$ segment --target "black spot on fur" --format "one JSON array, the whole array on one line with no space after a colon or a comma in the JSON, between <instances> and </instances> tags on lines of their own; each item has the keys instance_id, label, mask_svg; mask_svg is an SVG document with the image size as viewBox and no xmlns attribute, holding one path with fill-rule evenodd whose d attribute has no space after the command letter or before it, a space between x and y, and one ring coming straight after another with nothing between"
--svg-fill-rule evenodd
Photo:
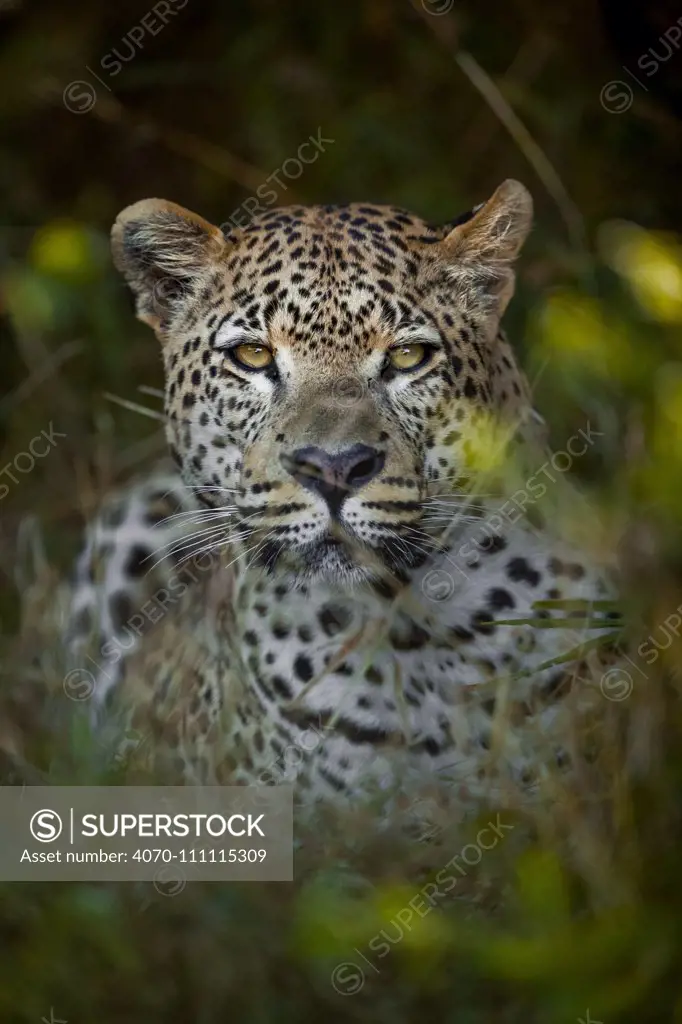
<instances>
[{"instance_id":1,"label":"black spot on fur","mask_svg":"<svg viewBox=\"0 0 682 1024\"><path fill-rule=\"evenodd\" d=\"M125 591L118 591L113 594L110 599L110 609L115 631L121 630L127 623L133 615L134 609L129 596Z\"/></svg>"},{"instance_id":2,"label":"black spot on fur","mask_svg":"<svg viewBox=\"0 0 682 1024\"><path fill-rule=\"evenodd\" d=\"M525 582L534 587L538 585L541 578L540 573L533 569L524 557L518 557L511 560L508 564L506 569L508 577L515 582Z\"/></svg>"},{"instance_id":3,"label":"black spot on fur","mask_svg":"<svg viewBox=\"0 0 682 1024\"><path fill-rule=\"evenodd\" d=\"M321 611L318 617L321 625L326 635L332 637L339 633L349 625L351 620L351 613L343 605L327 605Z\"/></svg>"},{"instance_id":4,"label":"black spot on fur","mask_svg":"<svg viewBox=\"0 0 682 1024\"><path fill-rule=\"evenodd\" d=\"M488 605L491 609L499 611L507 609L511 609L515 607L515 602L510 593L502 588L493 588L489 593L487 599Z\"/></svg>"},{"instance_id":5,"label":"black spot on fur","mask_svg":"<svg viewBox=\"0 0 682 1024\"><path fill-rule=\"evenodd\" d=\"M291 700L293 696L293 692L287 681L280 675L273 675L270 681L274 689L279 696L286 700Z\"/></svg>"},{"instance_id":6,"label":"black spot on fur","mask_svg":"<svg viewBox=\"0 0 682 1024\"><path fill-rule=\"evenodd\" d=\"M506 549L507 545L507 541L502 536L491 536L479 542L478 545L480 551L487 555L498 553Z\"/></svg>"},{"instance_id":7,"label":"black spot on fur","mask_svg":"<svg viewBox=\"0 0 682 1024\"><path fill-rule=\"evenodd\" d=\"M305 682L309 682L313 675L313 669L311 661L307 656L301 654L296 657L293 665L294 671L298 678Z\"/></svg>"},{"instance_id":8,"label":"black spot on fur","mask_svg":"<svg viewBox=\"0 0 682 1024\"><path fill-rule=\"evenodd\" d=\"M479 610L472 615L470 620L471 626L473 630L484 635L490 635L495 632L495 626L490 620L490 612Z\"/></svg>"},{"instance_id":9,"label":"black spot on fur","mask_svg":"<svg viewBox=\"0 0 682 1024\"><path fill-rule=\"evenodd\" d=\"M141 545L133 545L130 551L125 567L125 573L136 579L145 576L151 567L151 550Z\"/></svg>"}]
</instances>

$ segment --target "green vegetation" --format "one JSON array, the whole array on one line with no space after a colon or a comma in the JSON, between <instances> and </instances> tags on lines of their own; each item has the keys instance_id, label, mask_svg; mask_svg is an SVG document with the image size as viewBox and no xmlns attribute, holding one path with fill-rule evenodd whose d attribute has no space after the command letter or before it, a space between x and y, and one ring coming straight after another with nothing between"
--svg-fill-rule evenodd
<instances>
[{"instance_id":1,"label":"green vegetation","mask_svg":"<svg viewBox=\"0 0 682 1024\"><path fill-rule=\"evenodd\" d=\"M144 885L0 884L0 1021L34 1024L43 1017L78 1022L291 1022L318 1021L559 1024L682 1020L681 751L679 608L682 604L682 245L678 238L680 125L673 102L682 56L675 51L643 90L630 80L634 103L623 110L603 86L623 75L623 60L591 4L479 4L441 0L352 0L346 3L281 0L167 3L166 25L132 0L111 4L0 2L0 209L1 469L45 432L52 437L47 453L0 480L2 671L0 695L0 778L4 784L112 781L120 777L63 695L57 627L58 585L78 544L79 529L105 491L151 464L164 447L157 414L161 367L155 339L134 317L108 256L108 228L121 207L146 196L166 196L221 224L275 175L276 202L390 201L444 222L487 196L507 176L525 181L537 200L537 226L521 260L518 289L507 319L558 451L577 431L590 429L596 442L569 469L595 510L574 524L587 548L619 559L624 577L622 611L637 658L629 678L604 688L604 708L591 736L594 752L574 787L535 808L500 811L512 828L441 897L427 887L499 811L492 806L464 826L442 821L428 843L374 833L369 811L298 828L295 884L190 885L172 898ZM654 45L679 13L656 3L621 15L644 20L635 55ZM299 174L293 168L300 145L319 134L329 142ZM31 521L38 520L47 551L43 561Z\"/></svg>"}]
</instances>

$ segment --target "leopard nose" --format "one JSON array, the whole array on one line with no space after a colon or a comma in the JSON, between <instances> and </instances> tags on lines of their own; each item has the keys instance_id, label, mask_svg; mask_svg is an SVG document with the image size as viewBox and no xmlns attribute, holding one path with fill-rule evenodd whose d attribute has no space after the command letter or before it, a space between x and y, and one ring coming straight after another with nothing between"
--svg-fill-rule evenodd
<instances>
[{"instance_id":1,"label":"leopard nose","mask_svg":"<svg viewBox=\"0 0 682 1024\"><path fill-rule=\"evenodd\" d=\"M303 447L288 455L282 453L281 460L285 468L301 485L323 497L333 514L338 512L343 501L349 494L359 489L377 476L385 465L385 454L367 445L357 444L342 452L330 453L318 447L312 446Z\"/></svg>"}]
</instances>

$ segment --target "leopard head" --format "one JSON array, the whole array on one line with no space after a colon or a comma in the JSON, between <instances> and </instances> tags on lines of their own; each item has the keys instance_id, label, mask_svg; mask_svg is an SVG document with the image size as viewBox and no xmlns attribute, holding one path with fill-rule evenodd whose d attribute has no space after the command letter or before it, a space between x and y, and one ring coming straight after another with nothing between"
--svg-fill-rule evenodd
<instances>
[{"instance_id":1,"label":"leopard head","mask_svg":"<svg viewBox=\"0 0 682 1024\"><path fill-rule=\"evenodd\" d=\"M350 585L388 573L403 578L429 556L428 529L422 521L428 494L466 487L472 439L487 417L508 423L523 422L531 406L526 383L498 326L514 288L513 263L531 227L533 201L520 183L506 180L487 202L447 226L435 227L397 207L362 205L277 208L259 215L246 227L226 232L173 203L153 198L123 210L113 228L113 258L135 294L138 317L154 328L163 348L168 439L185 481L210 507L230 509L238 540L265 566Z\"/></svg>"}]
</instances>

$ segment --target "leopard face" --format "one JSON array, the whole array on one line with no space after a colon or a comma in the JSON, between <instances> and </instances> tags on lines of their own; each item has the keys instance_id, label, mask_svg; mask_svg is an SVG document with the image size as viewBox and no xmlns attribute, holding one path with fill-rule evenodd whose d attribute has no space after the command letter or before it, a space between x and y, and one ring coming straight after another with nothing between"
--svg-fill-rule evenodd
<instances>
[{"instance_id":1,"label":"leopard face","mask_svg":"<svg viewBox=\"0 0 682 1024\"><path fill-rule=\"evenodd\" d=\"M169 441L187 483L216 514L216 527L225 527L263 566L290 569L296 576L352 584L389 573L400 578L429 557L430 533L423 520L427 496L465 487L470 462L468 448L487 416L511 422L529 409L527 388L498 324L513 290L512 264L531 226L531 199L521 184L508 181L485 204L451 224L436 229L399 208L361 205L281 208L258 216L248 227L226 234L190 212L165 201L145 199L122 212L113 229L113 257L136 294L138 316L156 329L164 354Z\"/></svg>"}]
</instances>

